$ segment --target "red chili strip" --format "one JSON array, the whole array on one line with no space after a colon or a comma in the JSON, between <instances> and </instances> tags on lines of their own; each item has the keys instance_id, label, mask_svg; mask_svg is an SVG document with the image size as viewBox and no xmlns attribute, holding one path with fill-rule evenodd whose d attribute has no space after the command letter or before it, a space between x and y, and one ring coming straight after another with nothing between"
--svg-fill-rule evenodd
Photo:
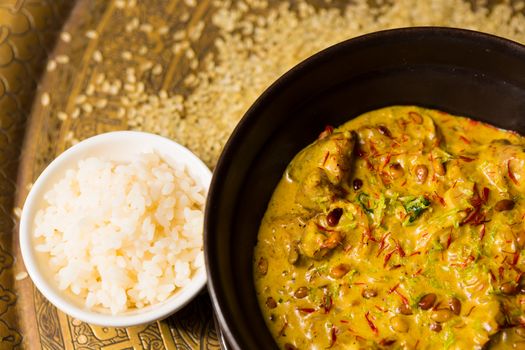
<instances>
[{"instance_id":1,"label":"red chili strip","mask_svg":"<svg viewBox=\"0 0 525 350\"><path fill-rule=\"evenodd\" d=\"M333 126L327 125L323 131L319 134L318 139L322 139L332 134L334 130Z\"/></svg>"},{"instance_id":2,"label":"red chili strip","mask_svg":"<svg viewBox=\"0 0 525 350\"><path fill-rule=\"evenodd\" d=\"M297 310L303 313L309 314L314 312L317 311L313 308L298 308Z\"/></svg>"},{"instance_id":3,"label":"red chili strip","mask_svg":"<svg viewBox=\"0 0 525 350\"><path fill-rule=\"evenodd\" d=\"M388 233L384 234L380 241L379 246L382 247L383 247L383 246L387 237L391 235L391 232L386 232Z\"/></svg>"},{"instance_id":4,"label":"red chili strip","mask_svg":"<svg viewBox=\"0 0 525 350\"><path fill-rule=\"evenodd\" d=\"M376 144L372 141L370 141L370 148L371 152L373 155L374 156L378 155L379 153L376 148L375 145Z\"/></svg>"},{"instance_id":5,"label":"red chili strip","mask_svg":"<svg viewBox=\"0 0 525 350\"><path fill-rule=\"evenodd\" d=\"M489 188L485 187L484 186L482 194L482 198L484 203L487 203L490 191Z\"/></svg>"},{"instance_id":6,"label":"red chili strip","mask_svg":"<svg viewBox=\"0 0 525 350\"><path fill-rule=\"evenodd\" d=\"M464 316L466 317L469 317L472 312L476 306L472 306L468 313Z\"/></svg>"},{"instance_id":7,"label":"red chili strip","mask_svg":"<svg viewBox=\"0 0 525 350\"><path fill-rule=\"evenodd\" d=\"M396 341L396 339L390 339L386 338L384 339L383 339L378 343L382 346L388 346L393 345Z\"/></svg>"},{"instance_id":8,"label":"red chili strip","mask_svg":"<svg viewBox=\"0 0 525 350\"><path fill-rule=\"evenodd\" d=\"M405 252L401 246L399 242L400 241L395 240L396 244L396 248L400 256L403 257L406 255Z\"/></svg>"},{"instance_id":9,"label":"red chili strip","mask_svg":"<svg viewBox=\"0 0 525 350\"><path fill-rule=\"evenodd\" d=\"M326 152L323 162L323 167L326 163L326 162L328 159L330 155L330 152Z\"/></svg>"},{"instance_id":10,"label":"red chili strip","mask_svg":"<svg viewBox=\"0 0 525 350\"><path fill-rule=\"evenodd\" d=\"M512 160L508 160L507 163L507 170L509 178L510 178L515 185L519 185L519 184L515 176L512 171L510 165L510 161Z\"/></svg>"},{"instance_id":11,"label":"red chili strip","mask_svg":"<svg viewBox=\"0 0 525 350\"><path fill-rule=\"evenodd\" d=\"M518 262L520 255L520 251L516 251L514 254L513 258L512 263L511 265L515 266Z\"/></svg>"},{"instance_id":12,"label":"red chili strip","mask_svg":"<svg viewBox=\"0 0 525 350\"><path fill-rule=\"evenodd\" d=\"M473 195L471 200L470 198L470 201L471 205L477 208L478 207L482 205L482 200L479 194L479 193L476 182L475 184L474 182L473 191Z\"/></svg>"},{"instance_id":13,"label":"red chili strip","mask_svg":"<svg viewBox=\"0 0 525 350\"><path fill-rule=\"evenodd\" d=\"M391 294L392 293L399 287L400 283L397 284L388 290L388 294Z\"/></svg>"},{"instance_id":14,"label":"red chili strip","mask_svg":"<svg viewBox=\"0 0 525 350\"><path fill-rule=\"evenodd\" d=\"M446 206L446 203L443 197L441 197L435 190L434 193L434 197L439 201L442 206Z\"/></svg>"},{"instance_id":15,"label":"red chili strip","mask_svg":"<svg viewBox=\"0 0 525 350\"><path fill-rule=\"evenodd\" d=\"M395 291L395 295L396 293L401 299L404 304L407 305L409 304L407 297L406 297L400 292L396 289Z\"/></svg>"},{"instance_id":16,"label":"red chili strip","mask_svg":"<svg viewBox=\"0 0 525 350\"><path fill-rule=\"evenodd\" d=\"M338 329L334 326L332 324L331 333L330 331L331 337L331 342L330 347L332 347L335 343L337 339L337 337Z\"/></svg>"},{"instance_id":17,"label":"red chili strip","mask_svg":"<svg viewBox=\"0 0 525 350\"><path fill-rule=\"evenodd\" d=\"M505 267L501 266L498 269L499 279L502 280L504 276L504 268ZM505 258L504 261L506 258L505 256Z\"/></svg>"},{"instance_id":18,"label":"red chili strip","mask_svg":"<svg viewBox=\"0 0 525 350\"><path fill-rule=\"evenodd\" d=\"M285 331L288 326L288 320L287 322L286 316L284 317L285 321L283 325L278 334L279 336L283 336L285 335Z\"/></svg>"},{"instance_id":19,"label":"red chili strip","mask_svg":"<svg viewBox=\"0 0 525 350\"><path fill-rule=\"evenodd\" d=\"M486 222L485 214L481 212L480 206L476 206L473 211L471 208L470 211L467 211L467 217L459 224L461 225L470 224L474 226L476 226L482 224Z\"/></svg>"},{"instance_id":20,"label":"red chili strip","mask_svg":"<svg viewBox=\"0 0 525 350\"><path fill-rule=\"evenodd\" d=\"M321 225L316 223L316 227L321 231L325 232L328 231L326 228Z\"/></svg>"},{"instance_id":21,"label":"red chili strip","mask_svg":"<svg viewBox=\"0 0 525 350\"><path fill-rule=\"evenodd\" d=\"M491 282L495 282L497 280L496 277L492 271L493 270L489 270L489 273L491 278Z\"/></svg>"},{"instance_id":22,"label":"red chili strip","mask_svg":"<svg viewBox=\"0 0 525 350\"><path fill-rule=\"evenodd\" d=\"M459 158L460 159L466 162L471 162L475 160L475 159L460 155Z\"/></svg>"},{"instance_id":23,"label":"red chili strip","mask_svg":"<svg viewBox=\"0 0 525 350\"><path fill-rule=\"evenodd\" d=\"M481 193L479 191L477 187L477 184L474 184L473 191L473 197L470 201L470 203L476 208L474 209L478 209L487 202L490 190L486 187L484 187Z\"/></svg>"},{"instance_id":24,"label":"red chili strip","mask_svg":"<svg viewBox=\"0 0 525 350\"><path fill-rule=\"evenodd\" d=\"M377 328L370 318L369 313L369 311L368 310L365 314L365 317L369 326L373 332L377 335L378 334L378 330Z\"/></svg>"},{"instance_id":25,"label":"red chili strip","mask_svg":"<svg viewBox=\"0 0 525 350\"><path fill-rule=\"evenodd\" d=\"M491 221L489 220L487 220L485 214L486 213L483 213L479 215L477 219L473 224L475 226L477 226Z\"/></svg>"},{"instance_id":26,"label":"red chili strip","mask_svg":"<svg viewBox=\"0 0 525 350\"><path fill-rule=\"evenodd\" d=\"M378 305L374 305L376 308L377 309L382 312L387 312L388 310Z\"/></svg>"},{"instance_id":27,"label":"red chili strip","mask_svg":"<svg viewBox=\"0 0 525 350\"><path fill-rule=\"evenodd\" d=\"M377 242L376 238L372 236L372 232L368 226L365 230L366 239L373 242Z\"/></svg>"},{"instance_id":28,"label":"red chili strip","mask_svg":"<svg viewBox=\"0 0 525 350\"><path fill-rule=\"evenodd\" d=\"M447 249L449 248L452 241L452 234L449 234L448 238L447 239L447 243L446 247Z\"/></svg>"},{"instance_id":29,"label":"red chili strip","mask_svg":"<svg viewBox=\"0 0 525 350\"><path fill-rule=\"evenodd\" d=\"M525 273L521 272L519 273L518 274L515 279L515 282L518 283L523 275Z\"/></svg>"},{"instance_id":30,"label":"red chili strip","mask_svg":"<svg viewBox=\"0 0 525 350\"><path fill-rule=\"evenodd\" d=\"M469 145L470 143L471 145L471 141L469 139L462 135L459 136L459 137L464 143Z\"/></svg>"},{"instance_id":31,"label":"red chili strip","mask_svg":"<svg viewBox=\"0 0 525 350\"><path fill-rule=\"evenodd\" d=\"M486 227L485 223L483 223L480 231L480 240L483 240L484 237L486 232Z\"/></svg>"},{"instance_id":32,"label":"red chili strip","mask_svg":"<svg viewBox=\"0 0 525 350\"><path fill-rule=\"evenodd\" d=\"M414 277L418 275L421 274L422 270L422 268L420 268L411 276Z\"/></svg>"},{"instance_id":33,"label":"red chili strip","mask_svg":"<svg viewBox=\"0 0 525 350\"><path fill-rule=\"evenodd\" d=\"M386 238L392 233L388 232L380 239L378 250L376 257L380 257L379 256L383 251L386 248L385 243Z\"/></svg>"},{"instance_id":34,"label":"red chili strip","mask_svg":"<svg viewBox=\"0 0 525 350\"><path fill-rule=\"evenodd\" d=\"M391 258L393 254L397 251L397 248L393 250L385 255L383 267L387 267L386 266L388 262Z\"/></svg>"}]
</instances>

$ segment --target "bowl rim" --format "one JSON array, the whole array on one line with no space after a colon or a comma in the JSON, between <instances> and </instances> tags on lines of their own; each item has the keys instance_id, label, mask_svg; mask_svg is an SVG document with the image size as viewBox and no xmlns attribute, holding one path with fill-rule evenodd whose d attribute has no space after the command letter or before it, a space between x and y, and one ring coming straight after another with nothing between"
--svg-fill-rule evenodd
<instances>
[{"instance_id":1,"label":"bowl rim","mask_svg":"<svg viewBox=\"0 0 525 350\"><path fill-rule=\"evenodd\" d=\"M96 135L82 141L63 152L52 161L37 178L25 200L20 219L19 232L20 250L26 270L37 288L53 305L65 313L82 321L99 326L124 327L140 325L164 318L184 307L203 289L207 282L207 273L204 265L193 278L190 283L164 301L141 309L132 310L119 314L103 313L85 308L70 300L59 293L56 284L46 278L39 266L36 252L31 238L32 232L31 228L39 201L46 190L46 186L54 184L51 177L59 174L63 175L66 170L77 165L78 161L86 157L77 157L77 155L95 147L115 142L140 142L163 155L178 155L177 160L186 165L194 175L202 180L204 188L208 185L211 179L211 171L198 157L185 147L167 138L154 134L136 131L114 131Z\"/></svg>"},{"instance_id":2,"label":"bowl rim","mask_svg":"<svg viewBox=\"0 0 525 350\"><path fill-rule=\"evenodd\" d=\"M336 55L342 50L347 51L358 48L370 41L376 42L394 37L399 38L403 36L448 36L452 38L467 39L473 41L477 40L491 43L493 50L495 45L510 54L519 54L525 58L525 46L515 41L492 34L468 29L438 26L414 26L376 31L345 40L330 46L301 61L278 78L259 96L245 113L232 132L221 153L214 171L206 204L204 224L204 248L206 268L208 275L208 282L207 286L214 311L228 343L235 349L243 349L236 337L239 333L232 327L233 321L228 309L224 292L220 288L220 276L213 274L215 260L211 255L210 242L214 240L212 236L212 223L217 221L215 209L220 201L222 188L221 181L227 174L232 161L232 151L240 146L245 130L250 129L255 122L257 114L277 95L289 85L291 81L298 79L309 68L318 65Z\"/></svg>"}]
</instances>

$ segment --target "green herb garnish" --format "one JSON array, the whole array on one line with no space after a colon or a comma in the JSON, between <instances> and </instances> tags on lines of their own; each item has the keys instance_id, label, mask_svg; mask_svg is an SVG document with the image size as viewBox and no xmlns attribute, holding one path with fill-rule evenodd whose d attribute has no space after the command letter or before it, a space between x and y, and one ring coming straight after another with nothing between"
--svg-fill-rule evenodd
<instances>
[{"instance_id":1,"label":"green herb garnish","mask_svg":"<svg viewBox=\"0 0 525 350\"><path fill-rule=\"evenodd\" d=\"M427 197L423 196L416 197L411 197L403 202L403 205L408 215L407 219L405 219L404 224L407 225L412 224L423 212L425 210L429 207L431 203Z\"/></svg>"},{"instance_id":2,"label":"green herb garnish","mask_svg":"<svg viewBox=\"0 0 525 350\"><path fill-rule=\"evenodd\" d=\"M369 195L363 192L361 192L358 196L357 198L358 202L365 211L366 212L371 214L372 212L373 214L373 209L372 209L368 206L369 204L369 199L370 199Z\"/></svg>"}]
</instances>

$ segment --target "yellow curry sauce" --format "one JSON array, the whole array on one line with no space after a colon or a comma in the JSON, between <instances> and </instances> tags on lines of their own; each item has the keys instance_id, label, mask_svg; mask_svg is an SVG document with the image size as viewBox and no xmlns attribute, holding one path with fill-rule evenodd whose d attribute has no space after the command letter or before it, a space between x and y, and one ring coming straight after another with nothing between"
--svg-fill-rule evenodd
<instances>
[{"instance_id":1,"label":"yellow curry sauce","mask_svg":"<svg viewBox=\"0 0 525 350\"><path fill-rule=\"evenodd\" d=\"M410 106L396 106L366 113L334 130L327 128L314 143L299 153L290 164L275 191L261 224L254 259L255 284L260 306L269 328L280 347L286 349L442 349L525 348L525 301L525 257L521 250L525 244L525 200L525 137L483 123L437 111Z\"/></svg>"}]
</instances>

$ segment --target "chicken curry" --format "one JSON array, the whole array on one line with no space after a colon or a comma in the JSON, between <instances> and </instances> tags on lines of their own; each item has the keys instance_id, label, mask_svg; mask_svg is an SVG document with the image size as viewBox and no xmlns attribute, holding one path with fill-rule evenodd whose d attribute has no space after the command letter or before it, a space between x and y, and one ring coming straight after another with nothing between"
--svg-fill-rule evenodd
<instances>
[{"instance_id":1,"label":"chicken curry","mask_svg":"<svg viewBox=\"0 0 525 350\"><path fill-rule=\"evenodd\" d=\"M315 142L295 156L273 194L261 224L254 254L254 274L256 290L263 316L279 347L283 349L494 349L525 348L525 223L525 138L513 132L498 129L490 125L438 111L410 106L394 106L366 113L335 129L327 127Z\"/></svg>"}]
</instances>

